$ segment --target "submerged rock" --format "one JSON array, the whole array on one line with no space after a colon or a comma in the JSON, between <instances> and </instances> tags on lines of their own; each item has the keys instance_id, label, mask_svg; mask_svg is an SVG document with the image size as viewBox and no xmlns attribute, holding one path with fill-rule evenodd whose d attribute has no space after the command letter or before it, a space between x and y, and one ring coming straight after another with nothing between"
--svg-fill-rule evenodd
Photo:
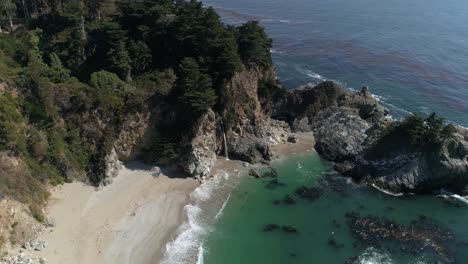
<instances>
[{"instance_id":1,"label":"submerged rock","mask_svg":"<svg viewBox=\"0 0 468 264\"><path fill-rule=\"evenodd\" d=\"M282 226L275 224L268 224L264 226L263 231L266 232L270 232L272 231L281 229L283 232L290 233L298 233L298 230L295 228L291 226Z\"/></svg>"},{"instance_id":2,"label":"submerged rock","mask_svg":"<svg viewBox=\"0 0 468 264\"><path fill-rule=\"evenodd\" d=\"M298 233L298 230L296 228L289 226L283 226L282 229L284 232L291 233Z\"/></svg>"},{"instance_id":3,"label":"submerged rock","mask_svg":"<svg viewBox=\"0 0 468 264\"><path fill-rule=\"evenodd\" d=\"M282 187L286 186L286 184L278 181L277 179L273 179L271 180L264 186L268 189L274 189L278 187Z\"/></svg>"},{"instance_id":4,"label":"submerged rock","mask_svg":"<svg viewBox=\"0 0 468 264\"><path fill-rule=\"evenodd\" d=\"M319 188L315 187L308 188L304 186L303 186L296 188L296 193L300 196L307 199L311 201L313 201L321 197L321 191Z\"/></svg>"},{"instance_id":5,"label":"submerged rock","mask_svg":"<svg viewBox=\"0 0 468 264\"><path fill-rule=\"evenodd\" d=\"M298 137L295 135L290 135L287 140L288 142L293 143L297 143L298 141Z\"/></svg>"},{"instance_id":6,"label":"submerged rock","mask_svg":"<svg viewBox=\"0 0 468 264\"><path fill-rule=\"evenodd\" d=\"M327 242L329 246L330 246L337 250L341 249L345 246L343 245L345 244L337 242L334 238L329 238L328 242Z\"/></svg>"},{"instance_id":7,"label":"submerged rock","mask_svg":"<svg viewBox=\"0 0 468 264\"><path fill-rule=\"evenodd\" d=\"M276 224L267 224L263 229L263 231L267 232L275 230L280 229L280 226Z\"/></svg>"},{"instance_id":8,"label":"submerged rock","mask_svg":"<svg viewBox=\"0 0 468 264\"><path fill-rule=\"evenodd\" d=\"M363 243L370 246L379 247L386 245L385 242L397 242L401 251L412 254L420 254L424 251L428 250L436 254L439 260L446 262L454 262L453 245L451 244L455 241L454 235L451 231L443 227L427 217L421 217L414 221L409 226L405 226L393 221L384 218L370 217L362 217L358 214L353 212L348 212L346 215L347 222L354 237Z\"/></svg>"},{"instance_id":9,"label":"submerged rock","mask_svg":"<svg viewBox=\"0 0 468 264\"><path fill-rule=\"evenodd\" d=\"M276 178L278 175L277 171L276 170L276 169L270 167L270 170L262 175L262 177L267 177Z\"/></svg>"},{"instance_id":10,"label":"submerged rock","mask_svg":"<svg viewBox=\"0 0 468 264\"><path fill-rule=\"evenodd\" d=\"M296 202L293 198L288 195L286 195L283 200L283 203L288 205L295 204Z\"/></svg>"}]
</instances>

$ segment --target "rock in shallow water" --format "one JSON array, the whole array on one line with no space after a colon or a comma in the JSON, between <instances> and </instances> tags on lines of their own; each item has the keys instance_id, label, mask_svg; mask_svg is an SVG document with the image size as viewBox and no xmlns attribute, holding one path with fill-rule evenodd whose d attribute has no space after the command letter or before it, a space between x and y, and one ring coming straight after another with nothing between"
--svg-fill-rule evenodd
<instances>
[{"instance_id":1,"label":"rock in shallow water","mask_svg":"<svg viewBox=\"0 0 468 264\"><path fill-rule=\"evenodd\" d=\"M308 187L303 186L296 188L296 193L300 196L307 199L311 201L313 201L321 197L321 191L319 188L315 187L308 188Z\"/></svg>"},{"instance_id":2,"label":"rock in shallow water","mask_svg":"<svg viewBox=\"0 0 468 264\"><path fill-rule=\"evenodd\" d=\"M370 216L362 217L358 214L353 212L348 212L346 215L347 223L351 230L353 236L361 242L368 246L379 247L386 246L385 242L397 243L399 250L409 254L418 255L427 250L433 252L437 255L437 261L442 261L445 263L450 263L455 262L453 250L454 239L454 234L449 230L432 220L426 217L421 217L417 220L412 222L409 226L405 226L385 218L379 218Z\"/></svg>"}]
</instances>

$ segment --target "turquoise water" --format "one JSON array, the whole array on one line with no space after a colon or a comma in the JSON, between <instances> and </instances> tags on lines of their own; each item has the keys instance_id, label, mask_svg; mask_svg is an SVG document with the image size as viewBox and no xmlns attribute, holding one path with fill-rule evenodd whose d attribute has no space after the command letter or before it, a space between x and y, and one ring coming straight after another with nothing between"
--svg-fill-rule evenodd
<instances>
[{"instance_id":1,"label":"turquoise water","mask_svg":"<svg viewBox=\"0 0 468 264\"><path fill-rule=\"evenodd\" d=\"M428 249L415 255L403 252L399 243L383 243L380 249L375 248L373 244L362 243L353 237L344 215L348 212L355 212L362 216L384 217L402 224L409 225L411 221L419 219L422 215L455 233L455 241L451 241L448 246L452 250L451 257L455 258L454 263L468 263L467 243L468 239L468 208L464 206L455 206L440 198L429 196L402 198L395 197L381 193L369 187L357 186L331 173L327 165L323 163L315 153L309 153L274 163L273 167L278 170L278 181L285 184L272 189L264 187L272 178L256 179L248 176L241 177L237 187L233 190L225 207L203 242L203 257L197 258L205 264L222 264L253 263L257 264L314 263L342 263L354 256L359 256L359 263L432 263L436 260L441 260ZM303 185L308 187L319 186L323 192L320 198L314 201L306 200L295 194L295 189ZM274 224L292 226L298 230L297 234L286 233L280 230L266 232L262 229L268 224ZM283 199L287 194L297 202L291 205L277 204L273 201ZM329 245L330 238L336 241L336 245Z\"/></svg>"},{"instance_id":2,"label":"turquoise water","mask_svg":"<svg viewBox=\"0 0 468 264\"><path fill-rule=\"evenodd\" d=\"M225 174L197 189L192 195L192 203L186 207L189 223L180 228L181 235L170 244L163 263L235 264L342 263L353 257L357 257L357 263L434 263L437 259L444 263L468 263L468 208L466 203L448 201L436 196L394 197L365 186L357 186L338 176L313 152L277 162L273 165L278 171L278 180L286 185L272 189L264 187L271 179L259 179ZM204 0L205 5L213 5L226 23L237 24L253 19L260 21L274 41L272 53L277 72L284 86L292 88L308 83L315 83L328 79L339 81L349 88L359 89L363 85L369 85L372 91L397 119L411 112L427 114L434 111L453 122L468 128L468 3L464 0L389 0L385 1L365 0L235 0ZM408 254L408 244L384 241L363 242L354 236L347 215L350 211L362 217L374 217L378 223L385 219L409 227L413 221L419 221L413 228L419 229L423 219L454 235L454 239L442 244L447 252L443 257L427 249ZM322 193L319 199L312 201L304 200L295 193L296 188L303 185L309 187L318 187ZM298 229L298 234L286 233L281 230L263 231L267 224L287 225ZM275 204L274 200L282 200L286 194L297 202L291 205Z\"/></svg>"},{"instance_id":3,"label":"turquoise water","mask_svg":"<svg viewBox=\"0 0 468 264\"><path fill-rule=\"evenodd\" d=\"M410 112L429 113L433 111L460 125L468 127L468 2L464 0L388 0L384 1L366 0L239 0L234 1L220 0L204 0L205 5L214 6L226 23L237 24L252 19L260 21L274 41L273 57L280 78L285 86L293 88L310 82L314 83L326 79L331 79L339 81L350 87L358 89L364 85L369 85L372 92L379 96L395 117L400 117Z\"/></svg>"}]
</instances>

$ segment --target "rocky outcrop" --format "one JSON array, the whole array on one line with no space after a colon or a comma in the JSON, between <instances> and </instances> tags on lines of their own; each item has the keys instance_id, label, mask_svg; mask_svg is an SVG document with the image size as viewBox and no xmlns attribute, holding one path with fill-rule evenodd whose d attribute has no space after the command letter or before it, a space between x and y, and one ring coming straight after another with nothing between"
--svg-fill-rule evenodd
<instances>
[{"instance_id":1,"label":"rocky outcrop","mask_svg":"<svg viewBox=\"0 0 468 264\"><path fill-rule=\"evenodd\" d=\"M187 173L201 180L205 179L205 177L210 176L211 168L213 166L217 156L217 122L215 113L211 110L209 110L195 123L197 123L194 129L194 135L189 144L189 151L183 161L182 166Z\"/></svg>"},{"instance_id":2,"label":"rocky outcrop","mask_svg":"<svg viewBox=\"0 0 468 264\"><path fill-rule=\"evenodd\" d=\"M261 105L258 94L258 86L260 81L267 78L275 78L275 74L274 69L263 69L258 67L254 67L235 74L227 86L228 98L231 99L225 103L225 120L228 117L234 121L226 122L229 126L227 132L229 155L233 158L252 163L256 163L271 159L272 153L270 146L281 141L281 135L288 134L290 131L288 124L282 121L270 119L270 109L264 109Z\"/></svg>"},{"instance_id":3,"label":"rocky outcrop","mask_svg":"<svg viewBox=\"0 0 468 264\"><path fill-rule=\"evenodd\" d=\"M101 182L101 185L107 185L112 183L112 178L114 178L122 167L123 162L127 161L136 157L142 144L141 142L146 132L147 134L149 114L145 113L137 113L130 117L123 123L122 128L117 139L114 143L110 151L104 158L104 162L105 168L104 173L104 177Z\"/></svg>"},{"instance_id":4,"label":"rocky outcrop","mask_svg":"<svg viewBox=\"0 0 468 264\"><path fill-rule=\"evenodd\" d=\"M452 138L443 142L441 147L430 151L412 153L404 152L394 154L390 158L380 159L365 158L361 155L355 157L354 166L345 172L358 177L362 177L364 180L381 188L394 192L430 193L444 189L458 193L463 193L468 185L468 142L462 134L456 133Z\"/></svg>"},{"instance_id":5,"label":"rocky outcrop","mask_svg":"<svg viewBox=\"0 0 468 264\"><path fill-rule=\"evenodd\" d=\"M387 112L370 93L368 88L364 87L360 92L348 91L331 82L325 82L314 87L306 86L290 93L287 98L278 103L274 115L288 121L294 131L314 131L316 142L315 148L322 157L335 163L335 168L341 173L357 180L362 180L377 187L396 193L430 193L445 188L462 194L468 188L468 139L466 130L459 129L450 139L444 141L440 147L427 151L408 151L403 145L400 151L389 152L381 158L372 155L372 149L381 139L391 121L386 118Z\"/></svg>"}]
</instances>

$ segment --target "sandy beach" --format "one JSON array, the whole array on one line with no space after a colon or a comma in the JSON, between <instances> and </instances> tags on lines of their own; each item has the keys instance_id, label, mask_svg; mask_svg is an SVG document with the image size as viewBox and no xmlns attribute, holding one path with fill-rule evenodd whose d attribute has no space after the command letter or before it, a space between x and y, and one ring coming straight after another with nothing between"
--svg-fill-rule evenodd
<instances>
[{"instance_id":1,"label":"sandy beach","mask_svg":"<svg viewBox=\"0 0 468 264\"><path fill-rule=\"evenodd\" d=\"M176 238L178 234L178 229L187 218L184 208L190 201L189 196L200 184L192 178L183 178L173 177L178 174L174 171L166 172L154 178L149 167L136 162L123 167L110 185L97 189L91 186L78 182L64 184L53 191L48 210L47 216L53 219L56 223L55 227L46 229L38 239L49 242L46 250L31 253L34 258L44 257L48 263L78 264L85 263L110 263L114 264L125 263L159 263L165 251L165 245ZM312 133L297 133L298 143L281 142L273 147L277 159L298 153L313 151L314 139ZM246 169L241 161L227 160L220 156L212 170L212 174L216 175L221 171L238 174Z\"/></svg>"},{"instance_id":2,"label":"sandy beach","mask_svg":"<svg viewBox=\"0 0 468 264\"><path fill-rule=\"evenodd\" d=\"M48 263L76 264L81 263L158 263L164 252L164 245L174 237L170 237L181 224L185 217L183 208L188 202L190 193L200 184L191 178L170 178L165 175L161 175L155 178L147 168L138 164L123 168L112 184L101 188L97 191L92 187L79 182L64 184L52 193L49 209L48 216L55 220L56 224L54 228L46 229L38 239L48 241L48 247L42 251L33 253L33 257L44 257Z\"/></svg>"}]
</instances>

